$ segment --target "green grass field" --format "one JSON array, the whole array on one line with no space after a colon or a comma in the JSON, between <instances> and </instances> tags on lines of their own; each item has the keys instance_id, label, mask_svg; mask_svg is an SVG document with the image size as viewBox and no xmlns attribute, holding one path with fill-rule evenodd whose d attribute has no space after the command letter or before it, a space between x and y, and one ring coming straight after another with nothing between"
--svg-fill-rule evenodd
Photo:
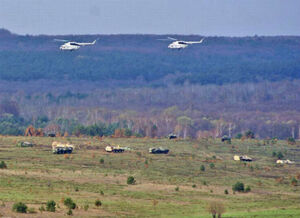
<instances>
[{"instance_id":1,"label":"green grass field","mask_svg":"<svg viewBox=\"0 0 300 218\"><path fill-rule=\"evenodd\" d=\"M300 176L300 166L296 164L280 166L275 165L276 158L272 157L272 152L281 151L285 157L291 160L300 160L300 150L295 150L299 145L289 145L284 141L279 141L275 144L269 144L256 140L233 140L231 144L223 143L219 140L208 139L199 141L187 140L151 139L125 138L106 138L101 140L90 138L83 138L7 137L1 136L0 141L0 161L5 161L8 169L0 169L0 217L65 217L68 210L63 204L63 200L68 197L72 198L78 206L73 212L73 217L211 217L206 207L213 201L222 202L227 210L221 217L300 217L300 180L296 186L291 184L292 177ZM52 154L51 145L54 140L64 142L68 141L76 146L75 150L72 155L58 155ZM31 214L18 214L12 211L12 204L21 201L38 212ZM105 152L104 148L108 143L113 145L128 146L133 150L115 154ZM251 193L233 193L232 187L238 180L251 188ZM56 212L40 212L39 208L49 200L54 200L58 205ZM148 153L148 147L160 147L170 148L170 153L166 155L156 155ZM246 164L232 160L234 154L245 154L254 158L253 162ZM20 141L30 141L37 144L33 147L22 148L15 145ZM133 176L136 180L136 185L127 185L127 176ZM102 201L102 207L96 207L94 203L97 198ZM205 171L200 170L201 165L205 165ZM89 205L88 210L84 210L84 205ZM225 189L229 190L229 194L224 194ZM104 163L100 163L100 159L104 159Z\"/></svg>"}]
</instances>

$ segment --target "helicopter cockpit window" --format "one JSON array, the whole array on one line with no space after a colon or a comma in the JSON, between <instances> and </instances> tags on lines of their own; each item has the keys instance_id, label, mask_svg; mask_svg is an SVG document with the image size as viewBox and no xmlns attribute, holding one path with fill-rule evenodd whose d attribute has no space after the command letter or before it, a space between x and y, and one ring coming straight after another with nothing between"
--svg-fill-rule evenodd
<instances>
[{"instance_id":1,"label":"helicopter cockpit window","mask_svg":"<svg viewBox=\"0 0 300 218\"><path fill-rule=\"evenodd\" d=\"M77 43L70 43L70 45L74 45L77 46Z\"/></svg>"},{"instance_id":2,"label":"helicopter cockpit window","mask_svg":"<svg viewBox=\"0 0 300 218\"><path fill-rule=\"evenodd\" d=\"M178 44L186 45L185 44L187 43L183 42L178 42Z\"/></svg>"}]
</instances>

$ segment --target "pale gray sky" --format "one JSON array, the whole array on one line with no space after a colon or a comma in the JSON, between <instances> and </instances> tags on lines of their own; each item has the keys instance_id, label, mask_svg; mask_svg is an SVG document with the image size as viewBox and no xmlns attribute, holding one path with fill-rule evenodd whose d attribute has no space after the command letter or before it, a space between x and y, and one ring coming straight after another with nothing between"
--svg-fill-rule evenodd
<instances>
[{"instance_id":1,"label":"pale gray sky","mask_svg":"<svg viewBox=\"0 0 300 218\"><path fill-rule=\"evenodd\" d=\"M24 34L111 34L124 33L165 34L192 34L233 36L258 35L300 35L300 0L0 0L0 28L5 28L15 33Z\"/></svg>"}]
</instances>

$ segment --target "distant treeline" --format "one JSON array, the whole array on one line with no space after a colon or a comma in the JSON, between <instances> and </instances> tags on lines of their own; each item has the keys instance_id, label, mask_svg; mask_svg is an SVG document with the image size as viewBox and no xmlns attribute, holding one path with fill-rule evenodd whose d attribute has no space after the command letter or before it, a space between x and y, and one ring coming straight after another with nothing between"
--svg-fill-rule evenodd
<instances>
[{"instance_id":1,"label":"distant treeline","mask_svg":"<svg viewBox=\"0 0 300 218\"><path fill-rule=\"evenodd\" d=\"M43 79L80 81L78 80L99 81L136 81L150 83L154 86L161 86L163 80L175 84L183 84L187 82L194 84L215 84L255 82L264 80L275 81L300 78L300 37L261 37L257 36L236 38L224 37L207 37L203 44L191 46L181 52L167 49L168 41L158 41L157 39L167 37L159 35L77 35L59 36L21 36L12 34L5 30L0 30L0 80L26 81ZM76 41L90 41L99 37L100 39L95 46L85 47L73 52L62 52L58 49L60 44L52 40L56 38L64 38ZM202 36L184 36L176 35L175 38L187 40L197 40Z\"/></svg>"}]
</instances>

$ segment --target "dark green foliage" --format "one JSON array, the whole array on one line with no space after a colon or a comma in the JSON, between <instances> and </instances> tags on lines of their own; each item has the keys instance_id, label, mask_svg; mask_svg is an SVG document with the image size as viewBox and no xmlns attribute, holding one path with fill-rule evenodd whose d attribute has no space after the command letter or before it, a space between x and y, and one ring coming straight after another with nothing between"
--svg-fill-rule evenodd
<instances>
[{"instance_id":1,"label":"dark green foliage","mask_svg":"<svg viewBox=\"0 0 300 218\"><path fill-rule=\"evenodd\" d=\"M72 215L73 215L72 209L69 209L67 213L67 215L71 216Z\"/></svg>"},{"instance_id":2,"label":"dark green foliage","mask_svg":"<svg viewBox=\"0 0 300 218\"><path fill-rule=\"evenodd\" d=\"M75 192L78 192L79 190L79 188L77 187L75 187Z\"/></svg>"},{"instance_id":3,"label":"dark green foliage","mask_svg":"<svg viewBox=\"0 0 300 218\"><path fill-rule=\"evenodd\" d=\"M192 187L195 188L196 188L196 184L193 184Z\"/></svg>"},{"instance_id":4,"label":"dark green foliage","mask_svg":"<svg viewBox=\"0 0 300 218\"><path fill-rule=\"evenodd\" d=\"M46 210L50 212L55 212L56 208L56 202L52 200L51 200L47 202L46 205Z\"/></svg>"},{"instance_id":5,"label":"dark green foliage","mask_svg":"<svg viewBox=\"0 0 300 218\"><path fill-rule=\"evenodd\" d=\"M104 164L104 159L102 158L98 161L102 164Z\"/></svg>"},{"instance_id":6,"label":"dark green foliage","mask_svg":"<svg viewBox=\"0 0 300 218\"><path fill-rule=\"evenodd\" d=\"M251 187L248 185L245 190L245 192L250 192L251 191Z\"/></svg>"},{"instance_id":7,"label":"dark green foliage","mask_svg":"<svg viewBox=\"0 0 300 218\"><path fill-rule=\"evenodd\" d=\"M127 184L132 185L136 183L136 181L134 177L133 176L129 176L127 179Z\"/></svg>"},{"instance_id":8,"label":"dark green foliage","mask_svg":"<svg viewBox=\"0 0 300 218\"><path fill-rule=\"evenodd\" d=\"M253 131L249 130L245 132L246 139L247 138L251 139L255 138L255 135Z\"/></svg>"},{"instance_id":9,"label":"dark green foliage","mask_svg":"<svg viewBox=\"0 0 300 218\"><path fill-rule=\"evenodd\" d=\"M175 191L179 191L179 187L177 187L179 186L175 187Z\"/></svg>"},{"instance_id":10,"label":"dark green foliage","mask_svg":"<svg viewBox=\"0 0 300 218\"><path fill-rule=\"evenodd\" d=\"M98 198L95 202L95 206L99 207L102 206L102 203Z\"/></svg>"},{"instance_id":11,"label":"dark green foliage","mask_svg":"<svg viewBox=\"0 0 300 218\"><path fill-rule=\"evenodd\" d=\"M284 156L280 150L277 154L277 158L280 159L282 159Z\"/></svg>"},{"instance_id":12,"label":"dark green foliage","mask_svg":"<svg viewBox=\"0 0 300 218\"><path fill-rule=\"evenodd\" d=\"M296 178L294 176L291 181L291 183L293 186L297 186L298 182Z\"/></svg>"},{"instance_id":13,"label":"dark green foliage","mask_svg":"<svg viewBox=\"0 0 300 218\"><path fill-rule=\"evenodd\" d=\"M28 208L27 205L21 202L17 202L19 203L14 203L12 210L15 212L22 213L26 213Z\"/></svg>"},{"instance_id":14,"label":"dark green foliage","mask_svg":"<svg viewBox=\"0 0 300 218\"><path fill-rule=\"evenodd\" d=\"M79 124L75 126L74 127L72 131L73 134L76 135L80 135L99 136L109 136L114 134L115 129L119 128L119 124L117 123L110 124L98 123L100 124L95 124L88 126L86 126Z\"/></svg>"},{"instance_id":15,"label":"dark green foliage","mask_svg":"<svg viewBox=\"0 0 300 218\"><path fill-rule=\"evenodd\" d=\"M0 164L0 169L6 169L7 167L6 163L3 161L1 161Z\"/></svg>"},{"instance_id":16,"label":"dark green foliage","mask_svg":"<svg viewBox=\"0 0 300 218\"><path fill-rule=\"evenodd\" d=\"M215 168L215 164L214 163L210 163L209 165L211 169Z\"/></svg>"},{"instance_id":17,"label":"dark green foliage","mask_svg":"<svg viewBox=\"0 0 300 218\"><path fill-rule=\"evenodd\" d=\"M71 198L67 198L64 200L64 204L67 208L71 209L75 209L76 207L76 205Z\"/></svg>"},{"instance_id":18,"label":"dark green foliage","mask_svg":"<svg viewBox=\"0 0 300 218\"><path fill-rule=\"evenodd\" d=\"M205 170L205 166L203 165L201 165L200 170L204 172Z\"/></svg>"},{"instance_id":19,"label":"dark green foliage","mask_svg":"<svg viewBox=\"0 0 300 218\"><path fill-rule=\"evenodd\" d=\"M244 184L241 182L237 182L237 183L233 185L232 189L233 191L244 192Z\"/></svg>"},{"instance_id":20,"label":"dark green foliage","mask_svg":"<svg viewBox=\"0 0 300 218\"><path fill-rule=\"evenodd\" d=\"M272 157L276 157L277 155L277 154L274 150L272 153Z\"/></svg>"},{"instance_id":21,"label":"dark green foliage","mask_svg":"<svg viewBox=\"0 0 300 218\"><path fill-rule=\"evenodd\" d=\"M131 81L140 78L146 81L156 81L179 71L172 82L176 84L182 84L186 81L201 84L218 84L242 82L256 82L262 80L274 81L300 78L299 71L299 64L300 52L298 46L299 37L245 37L241 38L219 37L210 37L200 46L192 47L180 54L166 50L167 42L155 40L166 36L152 35L114 35L100 36L103 42L88 50L80 50L80 59L78 53L60 54L57 46L53 46L53 40L46 36L21 36L8 34L2 41L0 48L0 80L14 80L23 81L45 79L59 80L64 79L74 80L107 81L117 80L122 81ZM84 94L67 93L61 98L68 98L72 97L85 98ZM179 36L175 37L186 40L199 40L200 36ZM79 41L89 41L91 36L82 34ZM49 93L49 100L57 100L57 96ZM105 45L111 48L105 50Z\"/></svg>"},{"instance_id":22,"label":"dark green foliage","mask_svg":"<svg viewBox=\"0 0 300 218\"><path fill-rule=\"evenodd\" d=\"M239 134L236 134L235 138L237 139L241 139L243 135L241 133L237 133Z\"/></svg>"},{"instance_id":23,"label":"dark green foliage","mask_svg":"<svg viewBox=\"0 0 300 218\"><path fill-rule=\"evenodd\" d=\"M11 114L5 114L1 115L0 113L0 134L3 135L23 135L24 133L24 131L28 124L23 118L17 117Z\"/></svg>"},{"instance_id":24,"label":"dark green foliage","mask_svg":"<svg viewBox=\"0 0 300 218\"><path fill-rule=\"evenodd\" d=\"M295 138L291 137L287 138L288 145L289 144L294 145L296 142Z\"/></svg>"},{"instance_id":25,"label":"dark green foliage","mask_svg":"<svg viewBox=\"0 0 300 218\"><path fill-rule=\"evenodd\" d=\"M228 195L229 193L227 189L225 189L224 192L224 194Z\"/></svg>"}]
</instances>

